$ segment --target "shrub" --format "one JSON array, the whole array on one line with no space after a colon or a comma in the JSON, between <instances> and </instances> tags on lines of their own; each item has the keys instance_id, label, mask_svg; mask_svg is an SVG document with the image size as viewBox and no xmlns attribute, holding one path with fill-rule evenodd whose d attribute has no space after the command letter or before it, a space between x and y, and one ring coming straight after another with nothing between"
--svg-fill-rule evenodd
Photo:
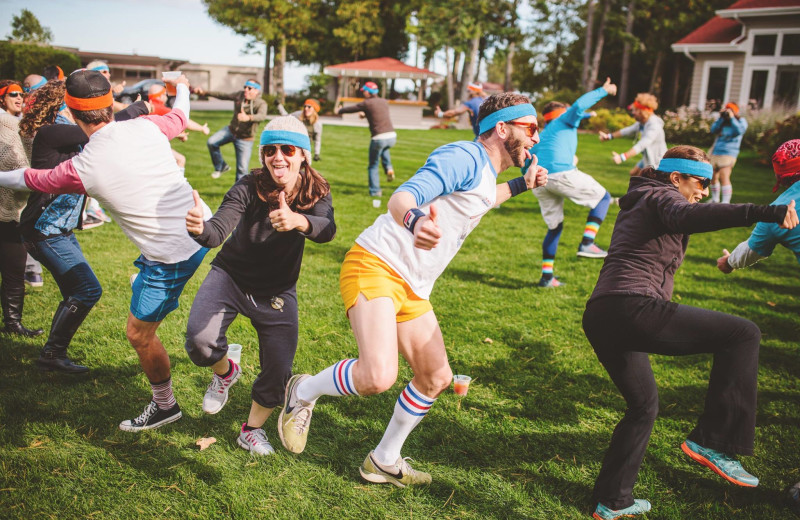
<instances>
[{"instance_id":1,"label":"shrub","mask_svg":"<svg viewBox=\"0 0 800 520\"><path fill-rule=\"evenodd\" d=\"M714 120L709 113L703 112L693 108L683 106L674 111L666 111L663 116L665 137L667 142L673 144L685 144L703 148L711 145L714 141L715 137L711 134L710 130Z\"/></svg>"},{"instance_id":2,"label":"shrub","mask_svg":"<svg viewBox=\"0 0 800 520\"><path fill-rule=\"evenodd\" d=\"M768 162L775 151L783 142L800 137L800 111L782 120L778 121L769 129L760 134L754 143L754 148L764 161Z\"/></svg>"},{"instance_id":3,"label":"shrub","mask_svg":"<svg viewBox=\"0 0 800 520\"><path fill-rule=\"evenodd\" d=\"M66 75L81 67L80 59L73 53L44 45L7 42L0 42L0 56L4 56L0 63L0 78L22 81L28 74L41 74L44 68L49 65L59 65Z\"/></svg>"},{"instance_id":4,"label":"shrub","mask_svg":"<svg viewBox=\"0 0 800 520\"><path fill-rule=\"evenodd\" d=\"M623 109L610 109L600 108L595 110L596 116L590 118L582 123L582 129L589 130L595 132L601 131L612 132L631 125L636 121Z\"/></svg>"}]
</instances>

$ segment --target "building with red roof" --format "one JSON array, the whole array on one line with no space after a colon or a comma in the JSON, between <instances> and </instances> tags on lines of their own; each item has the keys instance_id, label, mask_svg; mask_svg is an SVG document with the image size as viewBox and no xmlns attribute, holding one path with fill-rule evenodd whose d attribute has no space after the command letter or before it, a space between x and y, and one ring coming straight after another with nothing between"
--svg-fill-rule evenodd
<instances>
[{"instance_id":1,"label":"building with red roof","mask_svg":"<svg viewBox=\"0 0 800 520\"><path fill-rule=\"evenodd\" d=\"M681 53L695 63L690 95L691 105L701 108L733 101L743 107L758 108L783 106L791 108L800 107L800 0L739 0L725 9L718 10L714 17L672 45L673 52Z\"/></svg>"}]
</instances>

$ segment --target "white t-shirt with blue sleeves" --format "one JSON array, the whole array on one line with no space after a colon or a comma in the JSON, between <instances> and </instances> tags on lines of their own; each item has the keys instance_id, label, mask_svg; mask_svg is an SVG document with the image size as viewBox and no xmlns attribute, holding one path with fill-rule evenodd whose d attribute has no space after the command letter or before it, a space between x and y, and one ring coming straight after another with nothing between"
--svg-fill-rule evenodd
<instances>
[{"instance_id":1,"label":"white t-shirt with blue sleeves","mask_svg":"<svg viewBox=\"0 0 800 520\"><path fill-rule=\"evenodd\" d=\"M442 238L437 246L429 251L414 247L414 236L406 229L395 221L389 212L382 215L356 239L356 243L384 261L406 281L417 296L428 300L435 282L458 251L468 235L478 224L483 215L495 206L497 173L491 163L484 147L480 143L463 141L448 144L434 150L422 168L410 179L397 189L411 193L422 211L428 215L430 205L435 203L438 215L437 222L442 232Z\"/></svg>"}]
</instances>

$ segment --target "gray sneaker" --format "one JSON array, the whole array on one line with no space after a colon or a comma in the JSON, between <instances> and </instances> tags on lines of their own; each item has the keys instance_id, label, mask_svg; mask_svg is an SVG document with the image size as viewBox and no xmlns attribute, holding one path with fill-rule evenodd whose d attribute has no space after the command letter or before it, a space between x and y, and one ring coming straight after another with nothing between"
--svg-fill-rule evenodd
<instances>
[{"instance_id":1,"label":"gray sneaker","mask_svg":"<svg viewBox=\"0 0 800 520\"><path fill-rule=\"evenodd\" d=\"M300 453L305 449L314 404L300 400L297 396L297 387L299 383L312 376L306 374L299 374L292 377L287 384L284 405L278 420L278 431L283 446L292 453Z\"/></svg>"},{"instance_id":2,"label":"gray sneaker","mask_svg":"<svg viewBox=\"0 0 800 520\"><path fill-rule=\"evenodd\" d=\"M215 414L222 410L228 399L228 392L231 386L238 381L241 375L241 368L235 362L230 361L234 371L225 379L214 373L211 382L207 388L203 401L202 406L203 411L209 414Z\"/></svg>"},{"instance_id":3,"label":"gray sneaker","mask_svg":"<svg viewBox=\"0 0 800 520\"><path fill-rule=\"evenodd\" d=\"M274 454L274 449L269 442L266 434L264 430L260 428L248 431L244 430L246 423L243 423L240 434L237 440L239 446L255 455L264 456Z\"/></svg>"}]
</instances>

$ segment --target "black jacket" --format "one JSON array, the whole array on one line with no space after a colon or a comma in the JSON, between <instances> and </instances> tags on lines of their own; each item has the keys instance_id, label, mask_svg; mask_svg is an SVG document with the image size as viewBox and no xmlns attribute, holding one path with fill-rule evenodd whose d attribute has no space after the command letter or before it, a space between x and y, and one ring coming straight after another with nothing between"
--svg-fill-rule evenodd
<instances>
[{"instance_id":1,"label":"black jacket","mask_svg":"<svg viewBox=\"0 0 800 520\"><path fill-rule=\"evenodd\" d=\"M620 199L620 212L617 218L607 256L590 300L609 295L636 295L657 298L669 301L672 296L674 274L683 261L690 234L736 227L746 227L758 222L783 222L787 209L786 205L772 206L748 204L735 204L689 203L674 185L642 177L632 177L627 194Z\"/></svg>"}]
</instances>

